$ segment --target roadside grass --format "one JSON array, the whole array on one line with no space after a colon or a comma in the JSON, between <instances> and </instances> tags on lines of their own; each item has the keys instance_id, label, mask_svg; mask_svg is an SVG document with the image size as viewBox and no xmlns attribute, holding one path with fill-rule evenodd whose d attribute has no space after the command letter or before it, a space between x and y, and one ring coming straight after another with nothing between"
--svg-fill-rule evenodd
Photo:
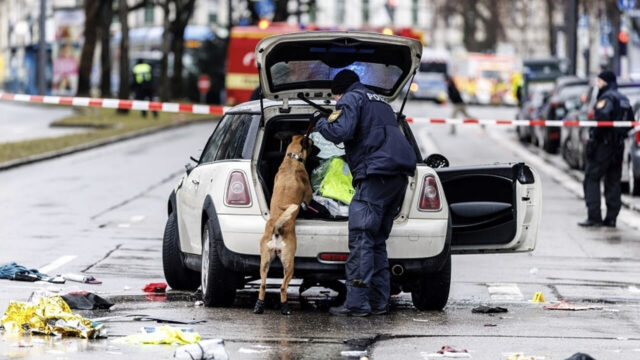
<instances>
[{"instance_id":1,"label":"roadside grass","mask_svg":"<svg viewBox=\"0 0 640 360\"><path fill-rule=\"evenodd\" d=\"M124 114L117 113L115 109L81 108L78 113L52 123L51 126L60 127L73 127L86 128L86 131L65 135L58 137L34 139L14 142L0 143L0 163L52 152L124 135L176 125L183 123L216 120L219 116L211 115L168 113L158 113L158 117L154 118L152 113L148 111L147 118L143 117L140 111L134 110Z\"/></svg>"}]
</instances>

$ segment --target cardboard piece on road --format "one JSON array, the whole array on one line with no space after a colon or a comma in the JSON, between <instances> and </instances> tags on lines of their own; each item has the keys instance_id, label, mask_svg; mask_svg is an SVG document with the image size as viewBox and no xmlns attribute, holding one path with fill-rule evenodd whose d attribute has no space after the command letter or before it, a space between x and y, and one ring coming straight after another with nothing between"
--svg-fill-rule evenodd
<instances>
[{"instance_id":1,"label":"cardboard piece on road","mask_svg":"<svg viewBox=\"0 0 640 360\"><path fill-rule=\"evenodd\" d=\"M601 310L604 308L601 306L591 306L593 305L584 306L572 304L570 304L563 300L559 303L557 304L544 306L543 309L548 310L559 310L572 311L595 310Z\"/></svg>"}]
</instances>

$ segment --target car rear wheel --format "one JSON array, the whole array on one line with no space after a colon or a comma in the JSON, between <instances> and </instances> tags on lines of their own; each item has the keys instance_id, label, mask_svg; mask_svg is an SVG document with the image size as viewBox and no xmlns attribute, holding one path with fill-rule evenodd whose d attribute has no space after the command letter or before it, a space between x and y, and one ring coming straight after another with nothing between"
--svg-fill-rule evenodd
<instances>
[{"instance_id":1,"label":"car rear wheel","mask_svg":"<svg viewBox=\"0 0 640 360\"><path fill-rule=\"evenodd\" d=\"M633 161L632 163L631 159L628 164L628 180L629 194L632 196L639 196L640 194L640 174L636 174L634 171Z\"/></svg>"},{"instance_id":2,"label":"car rear wheel","mask_svg":"<svg viewBox=\"0 0 640 360\"><path fill-rule=\"evenodd\" d=\"M205 221L202 236L203 245L202 250L201 286L203 295L203 301L206 306L215 307L228 307L232 305L235 299L236 291L236 286L235 281L238 277L236 272L226 269L222 264L215 242L209 221Z\"/></svg>"},{"instance_id":3,"label":"car rear wheel","mask_svg":"<svg viewBox=\"0 0 640 360\"><path fill-rule=\"evenodd\" d=\"M171 288L179 290L188 290L192 291L197 289L200 284L198 273L185 267L182 254L179 245L179 240L177 224L177 217L175 212L170 214L166 224L163 240L163 249L162 253L163 263L163 268L166 281Z\"/></svg>"},{"instance_id":4,"label":"car rear wheel","mask_svg":"<svg viewBox=\"0 0 640 360\"><path fill-rule=\"evenodd\" d=\"M434 310L442 310L447 303L450 289L451 279L451 254L449 254L443 267L438 271L434 273L428 274L421 278L412 290L411 295L414 306L419 310L423 311Z\"/></svg>"}]
</instances>

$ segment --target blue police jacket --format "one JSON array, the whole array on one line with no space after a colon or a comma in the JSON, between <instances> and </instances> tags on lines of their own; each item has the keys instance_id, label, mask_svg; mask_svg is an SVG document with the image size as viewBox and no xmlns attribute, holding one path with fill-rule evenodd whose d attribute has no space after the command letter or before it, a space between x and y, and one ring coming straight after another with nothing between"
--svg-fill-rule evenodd
<instances>
[{"instance_id":1,"label":"blue police jacket","mask_svg":"<svg viewBox=\"0 0 640 360\"><path fill-rule=\"evenodd\" d=\"M347 89L341 99L337 102L334 112L326 118L321 118L316 125L316 129L328 140L337 144L344 141L347 162L352 173L354 181L363 179L370 175L395 175L402 174L413 177L416 166L415 152L399 128L396 116L391 106L375 93L357 81Z\"/></svg>"}]
</instances>

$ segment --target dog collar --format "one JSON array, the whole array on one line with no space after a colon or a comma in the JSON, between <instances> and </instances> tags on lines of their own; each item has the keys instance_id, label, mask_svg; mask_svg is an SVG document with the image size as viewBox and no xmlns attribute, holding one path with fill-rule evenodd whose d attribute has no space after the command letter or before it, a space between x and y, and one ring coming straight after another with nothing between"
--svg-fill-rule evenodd
<instances>
[{"instance_id":1,"label":"dog collar","mask_svg":"<svg viewBox=\"0 0 640 360\"><path fill-rule=\"evenodd\" d=\"M292 153L287 153L286 156L289 157L293 158L297 160L302 163L304 162L304 160L300 154Z\"/></svg>"}]
</instances>

